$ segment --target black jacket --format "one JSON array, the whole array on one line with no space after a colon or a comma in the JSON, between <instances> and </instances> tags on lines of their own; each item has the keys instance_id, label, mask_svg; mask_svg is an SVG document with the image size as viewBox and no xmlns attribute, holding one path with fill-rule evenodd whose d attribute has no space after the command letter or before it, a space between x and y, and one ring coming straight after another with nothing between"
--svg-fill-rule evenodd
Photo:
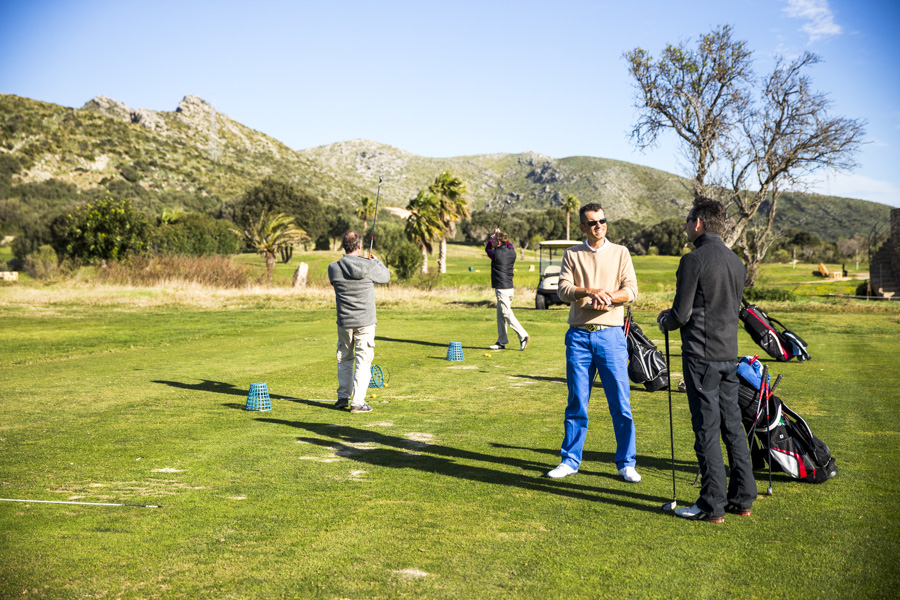
<instances>
[{"instance_id":1,"label":"black jacket","mask_svg":"<svg viewBox=\"0 0 900 600\"><path fill-rule=\"evenodd\" d=\"M488 242L488 253L492 260L491 267L491 280L492 288L497 289L509 289L513 288L514 265L516 260L516 251L511 244L502 244L496 247L492 247L492 243Z\"/></svg>"},{"instance_id":2,"label":"black jacket","mask_svg":"<svg viewBox=\"0 0 900 600\"><path fill-rule=\"evenodd\" d=\"M676 293L671 311L661 324L668 330L681 329L682 351L709 361L724 361L736 359L738 353L737 334L746 269L742 261L723 242L719 234L705 233L694 241L695 249L681 259L677 273Z\"/></svg>"}]
</instances>

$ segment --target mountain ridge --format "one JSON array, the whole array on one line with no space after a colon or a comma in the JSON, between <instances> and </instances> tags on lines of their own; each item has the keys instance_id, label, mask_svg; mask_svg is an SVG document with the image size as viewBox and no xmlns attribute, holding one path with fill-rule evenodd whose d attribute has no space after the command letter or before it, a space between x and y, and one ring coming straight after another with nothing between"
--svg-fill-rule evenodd
<instances>
[{"instance_id":1,"label":"mountain ridge","mask_svg":"<svg viewBox=\"0 0 900 600\"><path fill-rule=\"evenodd\" d=\"M362 196L374 197L380 176L384 177L381 193L382 204L403 207L442 170L449 170L466 181L473 210L497 210L509 199L511 210L556 207L571 193L583 202L600 201L611 219L629 219L645 225L685 214L692 198L687 180L667 172L613 159L582 156L555 158L537 152L484 154L441 158L424 157L374 140L359 139L295 150L266 134L252 129L221 113L197 95L187 94L173 112L136 109L106 96L96 96L77 109L11 95L0 95L0 157L12 157L20 166L11 179L13 186L55 179L71 183L81 190L109 189L111 193L133 195L140 208L152 213L168 208L208 211L227 205L265 177L276 177L304 188L338 211L356 209ZM795 193L785 195L780 203L778 224L783 227L799 227L826 239L866 232L876 223L888 219L889 206L861 200Z\"/></svg>"}]
</instances>

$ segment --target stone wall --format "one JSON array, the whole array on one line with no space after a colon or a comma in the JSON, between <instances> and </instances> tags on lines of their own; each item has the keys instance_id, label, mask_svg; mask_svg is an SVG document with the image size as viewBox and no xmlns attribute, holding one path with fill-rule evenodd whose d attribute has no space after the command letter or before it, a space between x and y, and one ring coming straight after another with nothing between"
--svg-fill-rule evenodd
<instances>
[{"instance_id":1,"label":"stone wall","mask_svg":"<svg viewBox=\"0 0 900 600\"><path fill-rule=\"evenodd\" d=\"M891 228L889 241L891 248L891 268L895 280L900 280L900 208L891 209Z\"/></svg>"}]
</instances>

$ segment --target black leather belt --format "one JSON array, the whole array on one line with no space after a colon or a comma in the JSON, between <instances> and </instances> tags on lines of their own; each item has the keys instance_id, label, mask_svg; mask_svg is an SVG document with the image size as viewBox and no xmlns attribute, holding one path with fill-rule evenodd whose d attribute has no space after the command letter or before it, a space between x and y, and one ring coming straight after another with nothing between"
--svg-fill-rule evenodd
<instances>
[{"instance_id":1,"label":"black leather belt","mask_svg":"<svg viewBox=\"0 0 900 600\"><path fill-rule=\"evenodd\" d=\"M573 327L585 330L589 332L593 332L609 328L614 326L595 324L586 324L584 325L570 325Z\"/></svg>"}]
</instances>

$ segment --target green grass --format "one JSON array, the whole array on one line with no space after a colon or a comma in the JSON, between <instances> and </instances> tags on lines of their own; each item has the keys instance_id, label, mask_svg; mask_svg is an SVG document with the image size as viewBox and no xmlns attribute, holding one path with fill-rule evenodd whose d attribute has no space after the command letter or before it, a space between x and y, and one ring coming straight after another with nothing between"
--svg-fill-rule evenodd
<instances>
[{"instance_id":1,"label":"green grass","mask_svg":"<svg viewBox=\"0 0 900 600\"><path fill-rule=\"evenodd\" d=\"M783 319L809 342L812 362L769 365L785 377L778 392L831 448L841 473L821 486L802 484L776 473L773 497L766 497L767 475L756 473L761 494L750 520L730 517L720 526L684 522L658 510L672 494L667 395L633 389L641 485L626 484L615 475L610 419L601 393L595 399L585 461L579 475L557 482L540 476L557 463L565 401L564 354L565 309L535 311L528 293L516 294L516 313L533 337L527 352L484 350L495 338L494 309L479 302L462 302L452 289L423 306L387 299L380 308L375 361L389 373L389 387L375 391L372 413L355 415L334 410L334 310L310 307L299 298L247 302L251 308L203 309L186 305L131 305L147 294L140 290L110 290L111 303L75 288L59 302L23 304L9 286L0 290L0 497L163 505L160 509L0 502L0 597L7 598L814 598L892 598L900 582L900 517L896 512L900 482L893 476L900 453L896 357L900 320L895 309L876 313L802 311L806 304L786 305ZM682 506L695 500L693 442L685 396L676 392L674 401L677 495ZM645 257L636 260L644 287L670 288L677 259ZM272 412L242 411L249 384L266 381L273 400ZM473 252L451 262L451 277L466 277L468 265L482 259ZM448 341L461 341L466 361L444 361ZM641 310L635 318L654 339L653 311ZM742 332L741 353L760 352ZM674 342L673 371L680 371L679 343ZM334 259L316 252L316 270Z\"/></svg>"}]
</instances>

